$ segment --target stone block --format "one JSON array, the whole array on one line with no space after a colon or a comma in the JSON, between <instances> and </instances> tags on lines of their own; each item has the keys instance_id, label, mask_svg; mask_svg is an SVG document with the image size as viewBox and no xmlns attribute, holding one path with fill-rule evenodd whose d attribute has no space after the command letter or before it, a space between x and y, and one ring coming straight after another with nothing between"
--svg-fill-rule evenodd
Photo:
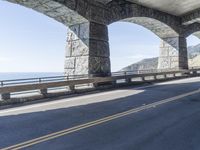
<instances>
[{"instance_id":1,"label":"stone block","mask_svg":"<svg viewBox=\"0 0 200 150\"><path fill-rule=\"evenodd\" d=\"M90 42L90 48L89 55L92 56L107 57L109 57L110 56L109 43L104 41L99 40L95 40L91 39Z\"/></svg>"},{"instance_id":2,"label":"stone block","mask_svg":"<svg viewBox=\"0 0 200 150\"><path fill-rule=\"evenodd\" d=\"M81 75L88 74L89 67L88 63L89 65L89 56L81 56L76 58L75 70L75 74L77 75Z\"/></svg>"},{"instance_id":3,"label":"stone block","mask_svg":"<svg viewBox=\"0 0 200 150\"><path fill-rule=\"evenodd\" d=\"M83 41L87 40L88 38L89 40L89 31L90 33L89 28L89 23L81 23L81 24L70 26L69 30L68 31L67 39L68 43L70 41L78 40L79 39Z\"/></svg>"},{"instance_id":4,"label":"stone block","mask_svg":"<svg viewBox=\"0 0 200 150\"><path fill-rule=\"evenodd\" d=\"M76 10L77 12L86 18L89 19L90 13L90 3L89 5L88 1L82 0L75 0L77 1Z\"/></svg>"},{"instance_id":5,"label":"stone block","mask_svg":"<svg viewBox=\"0 0 200 150\"><path fill-rule=\"evenodd\" d=\"M80 40L78 40L69 42L68 43L66 50L66 56L70 57L74 57L79 56L89 55L89 49L87 45ZM89 42L88 40L84 42Z\"/></svg>"},{"instance_id":6,"label":"stone block","mask_svg":"<svg viewBox=\"0 0 200 150\"><path fill-rule=\"evenodd\" d=\"M101 7L92 5L90 7L90 21L103 24L106 24L106 20L104 18L105 14L104 16L105 9Z\"/></svg>"},{"instance_id":7,"label":"stone block","mask_svg":"<svg viewBox=\"0 0 200 150\"><path fill-rule=\"evenodd\" d=\"M106 25L94 23L95 22L91 22L90 25L90 38L95 39L106 41L108 41L108 30Z\"/></svg>"},{"instance_id":8,"label":"stone block","mask_svg":"<svg viewBox=\"0 0 200 150\"><path fill-rule=\"evenodd\" d=\"M75 64L76 58L74 57L67 57L65 60L65 69L74 69L75 68Z\"/></svg>"},{"instance_id":9,"label":"stone block","mask_svg":"<svg viewBox=\"0 0 200 150\"><path fill-rule=\"evenodd\" d=\"M105 76L110 75L110 61L109 57L89 57L89 74L100 75Z\"/></svg>"},{"instance_id":10,"label":"stone block","mask_svg":"<svg viewBox=\"0 0 200 150\"><path fill-rule=\"evenodd\" d=\"M89 39L90 37L89 38L90 28L90 24L91 23L88 22L80 24L79 29L79 35L78 35L81 40Z\"/></svg>"},{"instance_id":11,"label":"stone block","mask_svg":"<svg viewBox=\"0 0 200 150\"><path fill-rule=\"evenodd\" d=\"M75 75L75 69L67 69L63 70L65 71L65 76L74 75Z\"/></svg>"},{"instance_id":12,"label":"stone block","mask_svg":"<svg viewBox=\"0 0 200 150\"><path fill-rule=\"evenodd\" d=\"M78 40L79 40L79 36L78 38L79 32L79 25L75 25L68 28L67 38L67 42Z\"/></svg>"}]
</instances>

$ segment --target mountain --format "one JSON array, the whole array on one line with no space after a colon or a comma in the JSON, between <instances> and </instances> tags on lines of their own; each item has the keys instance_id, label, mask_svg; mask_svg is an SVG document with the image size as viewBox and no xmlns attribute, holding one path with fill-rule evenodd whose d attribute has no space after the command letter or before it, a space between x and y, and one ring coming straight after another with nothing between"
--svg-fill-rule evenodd
<instances>
[{"instance_id":1,"label":"mountain","mask_svg":"<svg viewBox=\"0 0 200 150\"><path fill-rule=\"evenodd\" d=\"M146 70L157 69L158 63L158 57L154 57L156 58L150 58L144 59L136 63L130 65L121 69L120 71L129 71ZM189 45L188 50L189 66L191 67L195 67L200 66L200 44L199 44L195 46L190 46Z\"/></svg>"},{"instance_id":2,"label":"mountain","mask_svg":"<svg viewBox=\"0 0 200 150\"><path fill-rule=\"evenodd\" d=\"M140 70L153 69L157 68L158 64L158 57L154 57L156 58L150 58L144 59L138 62L128 66L122 69L121 71L135 71Z\"/></svg>"},{"instance_id":3,"label":"mountain","mask_svg":"<svg viewBox=\"0 0 200 150\"><path fill-rule=\"evenodd\" d=\"M195 46L189 46L188 49L188 53L189 59L191 59L199 55L200 55L200 44L199 44Z\"/></svg>"},{"instance_id":4,"label":"mountain","mask_svg":"<svg viewBox=\"0 0 200 150\"><path fill-rule=\"evenodd\" d=\"M199 67L200 65L200 55L195 56L193 59L189 59L189 66L192 67Z\"/></svg>"}]
</instances>

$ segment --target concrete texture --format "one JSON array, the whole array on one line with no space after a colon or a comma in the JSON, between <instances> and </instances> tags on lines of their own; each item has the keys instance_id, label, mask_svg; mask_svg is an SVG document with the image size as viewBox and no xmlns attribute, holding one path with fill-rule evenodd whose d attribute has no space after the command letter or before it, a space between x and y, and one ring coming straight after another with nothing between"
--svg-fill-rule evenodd
<instances>
[{"instance_id":1,"label":"concrete texture","mask_svg":"<svg viewBox=\"0 0 200 150\"><path fill-rule=\"evenodd\" d=\"M67 42L68 44L66 50L65 69L66 75L75 75L73 74L80 75L87 74L94 75L109 76L111 71L110 68L110 58L109 60L110 55L109 51L108 34L108 30L106 25L100 24L93 22L88 22L86 23L79 24L72 26L70 26L68 34Z\"/></svg>"}]
</instances>

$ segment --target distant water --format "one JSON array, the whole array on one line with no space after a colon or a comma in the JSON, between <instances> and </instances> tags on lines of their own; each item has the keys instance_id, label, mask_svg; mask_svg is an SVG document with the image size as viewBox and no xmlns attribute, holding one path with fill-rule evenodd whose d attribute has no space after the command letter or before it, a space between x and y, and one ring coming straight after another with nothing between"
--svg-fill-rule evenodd
<instances>
[{"instance_id":1,"label":"distant water","mask_svg":"<svg viewBox=\"0 0 200 150\"><path fill-rule=\"evenodd\" d=\"M32 78L46 77L57 76L63 76L64 74L65 73L57 72L30 72L26 73L28 72L20 73L22 72L18 73L17 72L15 73L0 73L0 80L10 80L17 79Z\"/></svg>"}]
</instances>

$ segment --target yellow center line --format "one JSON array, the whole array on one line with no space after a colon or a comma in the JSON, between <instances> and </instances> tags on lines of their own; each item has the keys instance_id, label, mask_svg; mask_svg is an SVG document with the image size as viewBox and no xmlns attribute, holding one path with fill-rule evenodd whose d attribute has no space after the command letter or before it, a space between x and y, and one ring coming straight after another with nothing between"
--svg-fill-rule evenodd
<instances>
[{"instance_id":1,"label":"yellow center line","mask_svg":"<svg viewBox=\"0 0 200 150\"><path fill-rule=\"evenodd\" d=\"M124 117L125 116L132 114L148 109L153 108L160 105L173 101L189 96L196 94L200 92L200 89L187 93L183 94L170 98L166 99L156 102L143 106L137 107L124 112L118 113L117 114L106 117L80 125L70 128L56 132L43 136L37 138L24 142L17 144L6 148L0 149L3 150L17 150L41 143L47 141L63 136L79 131L84 129L102 124L106 122L107 122Z\"/></svg>"}]
</instances>

